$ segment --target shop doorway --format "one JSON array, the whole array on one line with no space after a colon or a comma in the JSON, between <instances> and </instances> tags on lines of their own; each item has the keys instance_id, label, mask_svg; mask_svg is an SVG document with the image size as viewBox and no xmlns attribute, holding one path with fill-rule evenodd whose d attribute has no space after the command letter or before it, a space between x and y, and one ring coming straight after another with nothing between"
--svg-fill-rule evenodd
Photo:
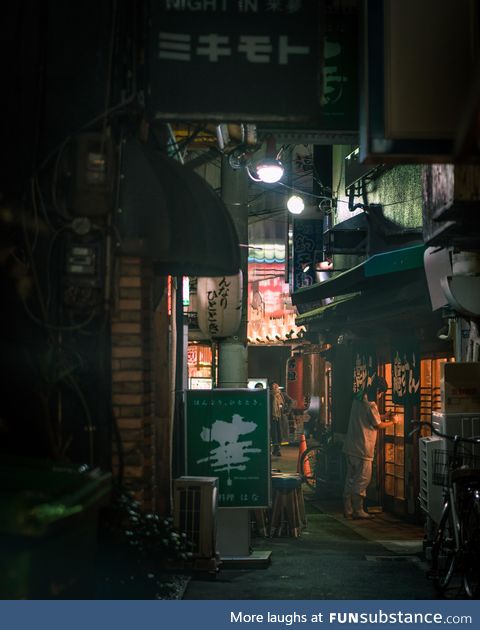
<instances>
[{"instance_id":1,"label":"shop doorway","mask_svg":"<svg viewBox=\"0 0 480 630\"><path fill-rule=\"evenodd\" d=\"M420 369L420 407L395 405L392 400L392 373L391 364L384 364L384 376L388 384L388 390L385 397L384 408L380 412L386 412L391 410L401 418L400 422L382 431L379 440L377 472L381 494L381 502L385 509L401 515L415 516L419 511L417 499L419 490L418 463L418 435L409 438L412 420L423 420L430 423L432 412L440 410L441 404L440 384L441 372L441 364L447 362L448 358L426 358L421 360Z\"/></svg>"}]
</instances>

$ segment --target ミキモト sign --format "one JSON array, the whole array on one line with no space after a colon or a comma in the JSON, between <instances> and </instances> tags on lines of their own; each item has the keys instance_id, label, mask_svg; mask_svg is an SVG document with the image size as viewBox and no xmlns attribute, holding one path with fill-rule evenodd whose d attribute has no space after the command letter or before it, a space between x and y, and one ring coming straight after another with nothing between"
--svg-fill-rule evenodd
<instances>
[{"instance_id":1,"label":"\u30df\u30ad\u30e2\u30c8 sign","mask_svg":"<svg viewBox=\"0 0 480 630\"><path fill-rule=\"evenodd\" d=\"M147 109L152 117L162 119L191 120L296 121L318 123L322 99L323 32L322 2L307 0L273 2L265 0L230 1L224 0L156 0L149 3L148 89L146 95Z\"/></svg>"}]
</instances>

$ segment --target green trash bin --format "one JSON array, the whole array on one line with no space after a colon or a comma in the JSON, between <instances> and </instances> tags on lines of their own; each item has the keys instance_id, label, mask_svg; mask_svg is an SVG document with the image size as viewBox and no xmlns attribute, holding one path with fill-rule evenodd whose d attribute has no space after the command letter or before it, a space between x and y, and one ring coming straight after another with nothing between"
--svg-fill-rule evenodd
<instances>
[{"instance_id":1,"label":"green trash bin","mask_svg":"<svg viewBox=\"0 0 480 630\"><path fill-rule=\"evenodd\" d=\"M64 466L49 462L3 456L0 465L0 599L19 599L92 598L94 594L95 580L94 572L99 510L111 497L111 474L83 466Z\"/></svg>"}]
</instances>

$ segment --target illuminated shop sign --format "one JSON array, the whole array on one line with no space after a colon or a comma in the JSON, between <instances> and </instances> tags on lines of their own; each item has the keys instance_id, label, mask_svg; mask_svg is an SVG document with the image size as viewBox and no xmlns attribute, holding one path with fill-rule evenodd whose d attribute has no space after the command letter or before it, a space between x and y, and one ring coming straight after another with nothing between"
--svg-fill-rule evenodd
<instances>
[{"instance_id":1,"label":"illuminated shop sign","mask_svg":"<svg viewBox=\"0 0 480 630\"><path fill-rule=\"evenodd\" d=\"M186 409L186 467L188 475L201 476L213 476L219 478L219 507L268 507L270 503L269 410L269 393L267 389L217 389L213 390L187 390Z\"/></svg>"},{"instance_id":2,"label":"illuminated shop sign","mask_svg":"<svg viewBox=\"0 0 480 630\"><path fill-rule=\"evenodd\" d=\"M322 66L323 51L321 10L323 3L304 0L258 0L220 1L152 0L150 4L149 63L149 88L147 92L147 106L152 116L179 120L199 117L220 120L238 119L256 122L261 120L318 122L323 89Z\"/></svg>"}]
</instances>

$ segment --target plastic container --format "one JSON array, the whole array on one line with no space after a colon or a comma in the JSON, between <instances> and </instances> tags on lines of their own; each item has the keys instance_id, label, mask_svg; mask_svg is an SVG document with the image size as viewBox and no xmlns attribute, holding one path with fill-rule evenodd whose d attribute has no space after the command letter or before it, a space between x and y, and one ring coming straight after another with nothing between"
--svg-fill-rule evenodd
<instances>
[{"instance_id":1,"label":"plastic container","mask_svg":"<svg viewBox=\"0 0 480 630\"><path fill-rule=\"evenodd\" d=\"M111 475L85 466L60 466L50 461L3 457L0 463L0 599L90 598L94 588L94 567L97 542L99 508L109 500L111 492Z\"/></svg>"}]
</instances>

